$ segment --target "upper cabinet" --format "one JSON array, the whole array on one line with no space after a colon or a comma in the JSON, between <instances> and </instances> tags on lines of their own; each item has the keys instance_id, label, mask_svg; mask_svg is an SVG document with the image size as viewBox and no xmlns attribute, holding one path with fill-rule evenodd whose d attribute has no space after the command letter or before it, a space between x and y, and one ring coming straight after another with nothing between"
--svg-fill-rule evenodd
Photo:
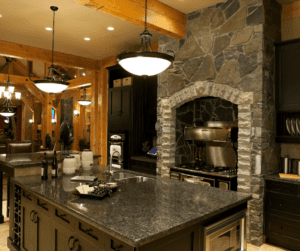
<instances>
[{"instance_id":1,"label":"upper cabinet","mask_svg":"<svg viewBox=\"0 0 300 251\"><path fill-rule=\"evenodd\" d=\"M300 143L300 39L293 40L287 41L281 43L275 44L276 48L276 75L275 102L276 112L275 135L277 142Z\"/></svg>"}]
</instances>

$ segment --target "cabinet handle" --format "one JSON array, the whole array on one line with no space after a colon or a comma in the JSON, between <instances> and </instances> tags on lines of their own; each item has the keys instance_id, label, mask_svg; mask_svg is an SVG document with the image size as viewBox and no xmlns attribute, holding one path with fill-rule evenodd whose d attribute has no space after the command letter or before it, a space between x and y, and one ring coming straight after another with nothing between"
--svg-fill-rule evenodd
<instances>
[{"instance_id":1,"label":"cabinet handle","mask_svg":"<svg viewBox=\"0 0 300 251\"><path fill-rule=\"evenodd\" d=\"M74 239L73 235L72 237L71 235L68 241L68 246L71 251L72 249L70 248L73 248L74 244L74 241L72 246L73 247L70 247L70 243L72 239Z\"/></svg>"},{"instance_id":2,"label":"cabinet handle","mask_svg":"<svg viewBox=\"0 0 300 251\"><path fill-rule=\"evenodd\" d=\"M57 212L57 208L55 211L55 215L61 219L68 223L70 223L70 221L62 217L66 216L66 214L61 214L60 216Z\"/></svg>"},{"instance_id":3,"label":"cabinet handle","mask_svg":"<svg viewBox=\"0 0 300 251\"><path fill-rule=\"evenodd\" d=\"M121 251L119 249L123 247L122 245L118 245L115 247L113 247L113 241L111 238L111 243L110 248L116 251Z\"/></svg>"},{"instance_id":4,"label":"cabinet handle","mask_svg":"<svg viewBox=\"0 0 300 251\"><path fill-rule=\"evenodd\" d=\"M23 193L23 196L29 200L31 201L33 200L29 197L32 196L30 194L26 195L24 191Z\"/></svg>"},{"instance_id":5,"label":"cabinet handle","mask_svg":"<svg viewBox=\"0 0 300 251\"><path fill-rule=\"evenodd\" d=\"M36 212L33 210L32 210L30 214L30 220L33 221L32 213Z\"/></svg>"},{"instance_id":6,"label":"cabinet handle","mask_svg":"<svg viewBox=\"0 0 300 251\"><path fill-rule=\"evenodd\" d=\"M40 203L39 199L37 203L38 205L39 206L48 211L50 210L46 207L44 206L48 203Z\"/></svg>"},{"instance_id":7,"label":"cabinet handle","mask_svg":"<svg viewBox=\"0 0 300 251\"><path fill-rule=\"evenodd\" d=\"M31 220L35 223L39 222L38 221L38 216L35 221L35 218L34 220L35 215L37 215L37 212L34 212L33 216L33 220Z\"/></svg>"},{"instance_id":8,"label":"cabinet handle","mask_svg":"<svg viewBox=\"0 0 300 251\"><path fill-rule=\"evenodd\" d=\"M90 233L88 233L93 231L93 229L89 229L85 230L82 228L82 225L80 221L79 223L79 230L83 232L96 240L98 240L98 238Z\"/></svg>"}]
</instances>

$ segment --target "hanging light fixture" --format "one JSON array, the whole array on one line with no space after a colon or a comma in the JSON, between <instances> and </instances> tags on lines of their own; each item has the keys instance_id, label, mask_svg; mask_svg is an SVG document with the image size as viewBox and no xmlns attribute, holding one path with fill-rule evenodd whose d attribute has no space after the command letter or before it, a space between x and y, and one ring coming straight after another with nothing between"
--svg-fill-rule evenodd
<instances>
[{"instance_id":1,"label":"hanging light fixture","mask_svg":"<svg viewBox=\"0 0 300 251\"><path fill-rule=\"evenodd\" d=\"M4 93L5 101L1 104L6 106L1 112L0 110L0 115L5 117L9 117L14 115L15 113L12 108L9 107L9 105L16 105L11 101L12 95L14 92L14 87L12 86L10 86L10 80L9 76L10 64L12 62L10 59L6 58L6 59L8 66L8 79L6 88L2 86L0 88L0 99L2 96L2 92ZM16 99L20 99L21 97L21 93L17 92L15 92L15 97Z\"/></svg>"},{"instance_id":2,"label":"hanging light fixture","mask_svg":"<svg viewBox=\"0 0 300 251\"><path fill-rule=\"evenodd\" d=\"M151 46L151 41L152 36L147 29L147 0L145 2L145 28L144 33L140 34L141 42L141 46L140 51L136 52L123 53L117 56L117 60L122 67L127 71L135 75L144 76L150 76L158 74L162 72L168 68L172 63L174 61L175 55L173 51L166 51L173 54L173 56L163 53L153 52ZM150 51L148 51L148 46L149 48ZM145 49L145 51L142 50Z\"/></svg>"},{"instance_id":3,"label":"hanging light fixture","mask_svg":"<svg viewBox=\"0 0 300 251\"><path fill-rule=\"evenodd\" d=\"M57 75L55 71L55 68L53 64L54 46L54 33L55 17L55 13L58 9L59 8L55 6L51 6L50 8L53 12L53 26L52 45L52 65L47 69L49 70L48 75L44 80L35 80L33 81L37 88L38 88L42 91L49 93L58 93L63 91L68 87L69 83L64 81L63 82L63 77L60 82L57 78ZM48 77L50 73L51 73L51 77Z\"/></svg>"},{"instance_id":4,"label":"hanging light fixture","mask_svg":"<svg viewBox=\"0 0 300 251\"><path fill-rule=\"evenodd\" d=\"M79 104L85 106L90 105L91 104L91 100L86 99L86 89L84 89L84 92L83 99L79 100L78 101Z\"/></svg>"}]
</instances>

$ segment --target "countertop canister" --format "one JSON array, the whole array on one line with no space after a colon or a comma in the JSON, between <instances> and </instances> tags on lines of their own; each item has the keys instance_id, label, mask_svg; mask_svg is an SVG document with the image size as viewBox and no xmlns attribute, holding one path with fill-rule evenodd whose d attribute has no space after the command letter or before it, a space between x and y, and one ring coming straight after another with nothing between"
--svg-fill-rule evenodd
<instances>
[{"instance_id":1,"label":"countertop canister","mask_svg":"<svg viewBox=\"0 0 300 251\"><path fill-rule=\"evenodd\" d=\"M82 153L82 162L91 161L93 162L93 153L92 151L88 149L84 149L84 151Z\"/></svg>"},{"instance_id":2,"label":"countertop canister","mask_svg":"<svg viewBox=\"0 0 300 251\"><path fill-rule=\"evenodd\" d=\"M76 169L75 158L74 156L67 156L64 158L63 165L63 173L67 175L71 175L75 173Z\"/></svg>"}]
</instances>

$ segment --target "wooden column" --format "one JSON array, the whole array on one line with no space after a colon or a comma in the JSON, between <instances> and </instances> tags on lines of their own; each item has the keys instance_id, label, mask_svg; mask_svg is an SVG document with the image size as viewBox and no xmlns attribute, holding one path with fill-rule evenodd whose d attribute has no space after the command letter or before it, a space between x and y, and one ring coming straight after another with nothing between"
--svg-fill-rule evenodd
<instances>
[{"instance_id":1,"label":"wooden column","mask_svg":"<svg viewBox=\"0 0 300 251\"><path fill-rule=\"evenodd\" d=\"M99 151L102 157L100 158L99 159L99 164L107 165L107 126L108 120L107 122L108 102L108 70L105 68L107 67L115 65L115 57L111 57L106 59L101 60L101 65L99 66L101 73L101 85L100 83L98 98L100 101L99 110L100 108L99 123L99 128L98 130L100 134L100 141L99 139L100 145L99 143L100 148Z\"/></svg>"},{"instance_id":2,"label":"wooden column","mask_svg":"<svg viewBox=\"0 0 300 251\"><path fill-rule=\"evenodd\" d=\"M55 108L56 110L56 120L57 120L56 124L54 128L55 138L56 145L55 150L60 150L60 142L59 144L60 136L60 127L61 121L60 123L61 111L61 96L55 98L57 99L57 100Z\"/></svg>"},{"instance_id":3,"label":"wooden column","mask_svg":"<svg viewBox=\"0 0 300 251\"><path fill-rule=\"evenodd\" d=\"M51 121L52 105L52 95L45 93L45 99L46 101L42 108L42 126L41 135L43 144L45 147L45 137L48 132L52 138L52 125Z\"/></svg>"},{"instance_id":4,"label":"wooden column","mask_svg":"<svg viewBox=\"0 0 300 251\"><path fill-rule=\"evenodd\" d=\"M97 71L93 71L92 76L93 74L93 79L91 89L92 87L91 98L91 132L90 130L91 135L90 139L91 149L93 152L93 154L100 154L100 150L101 128L99 128L99 109L98 96L99 86L101 78L101 72L102 71L98 70Z\"/></svg>"},{"instance_id":5,"label":"wooden column","mask_svg":"<svg viewBox=\"0 0 300 251\"><path fill-rule=\"evenodd\" d=\"M79 150L78 145L79 138L83 138L83 129L82 118L86 115L83 113L81 113L81 106L77 101L81 99L80 89L78 89L78 90L74 96L73 99L73 126L74 140L72 148L72 150ZM75 116L74 113L75 110L79 111L79 116Z\"/></svg>"},{"instance_id":6,"label":"wooden column","mask_svg":"<svg viewBox=\"0 0 300 251\"><path fill-rule=\"evenodd\" d=\"M26 104L22 103L22 115L21 130L21 139L22 141L25 140L25 132L26 134L25 129L25 122L26 124L25 117L26 119L25 112L25 105Z\"/></svg>"},{"instance_id":7,"label":"wooden column","mask_svg":"<svg viewBox=\"0 0 300 251\"><path fill-rule=\"evenodd\" d=\"M32 126L32 140L36 140L37 136L37 129L38 113L38 103L36 102L34 102L33 107L34 111L33 118L34 122Z\"/></svg>"}]
</instances>

